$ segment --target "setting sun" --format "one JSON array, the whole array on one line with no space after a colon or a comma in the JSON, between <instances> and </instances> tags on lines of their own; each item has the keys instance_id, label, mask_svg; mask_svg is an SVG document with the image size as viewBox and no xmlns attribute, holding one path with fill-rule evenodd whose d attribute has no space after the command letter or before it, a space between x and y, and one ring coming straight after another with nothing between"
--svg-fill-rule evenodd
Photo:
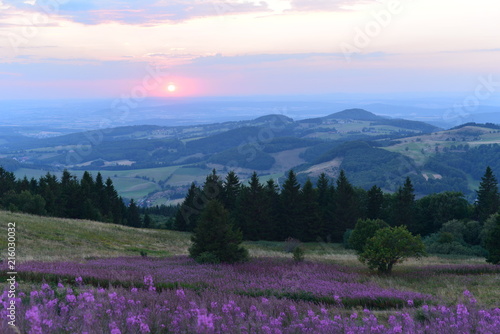
<instances>
[{"instance_id":1,"label":"setting sun","mask_svg":"<svg viewBox=\"0 0 500 334\"><path fill-rule=\"evenodd\" d=\"M172 84L169 84L167 87L167 91L173 93L171 92L175 92L177 89L176 85Z\"/></svg>"}]
</instances>

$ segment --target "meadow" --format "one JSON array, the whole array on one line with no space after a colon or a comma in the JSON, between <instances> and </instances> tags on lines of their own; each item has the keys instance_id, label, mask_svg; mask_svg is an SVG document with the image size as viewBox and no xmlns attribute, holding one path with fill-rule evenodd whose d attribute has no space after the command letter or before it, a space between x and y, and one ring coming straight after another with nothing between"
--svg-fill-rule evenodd
<instances>
[{"instance_id":1,"label":"meadow","mask_svg":"<svg viewBox=\"0 0 500 334\"><path fill-rule=\"evenodd\" d=\"M18 249L17 324L21 333L331 333L500 333L500 267L486 264L483 258L430 256L420 260L411 260L396 267L392 276L377 275L358 262L354 252L344 249L340 244L312 243L304 244L306 255L304 262L295 262L283 242L245 242L251 254L250 262L233 265L200 265L187 257L190 234L160 230L144 230L93 222L49 218L0 212L0 222L17 222ZM0 306L0 333L16 333L7 324L8 292L3 292ZM0 245L3 250L6 243L1 239ZM1 287L4 291L8 286L3 282ZM2 273L7 272L4 261Z\"/></svg>"}]
</instances>

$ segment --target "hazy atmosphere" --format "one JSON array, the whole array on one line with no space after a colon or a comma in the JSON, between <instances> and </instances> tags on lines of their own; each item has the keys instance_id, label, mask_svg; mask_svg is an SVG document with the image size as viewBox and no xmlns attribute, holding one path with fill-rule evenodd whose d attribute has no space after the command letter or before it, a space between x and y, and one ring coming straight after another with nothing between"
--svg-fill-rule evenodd
<instances>
[{"instance_id":1,"label":"hazy atmosphere","mask_svg":"<svg viewBox=\"0 0 500 334\"><path fill-rule=\"evenodd\" d=\"M500 333L500 93L500 1L488 0L108 0L0 0L0 333L11 334L331 334L401 334Z\"/></svg>"},{"instance_id":2,"label":"hazy atmosphere","mask_svg":"<svg viewBox=\"0 0 500 334\"><path fill-rule=\"evenodd\" d=\"M305 95L347 93L355 94L402 93L413 94L472 93L479 83L479 77L492 77L498 91L500 40L497 35L500 30L500 4L494 0L462 1L450 0L332 1L310 0L227 1L191 0L102 1L86 0L17 1L2 0L0 4L0 99L111 98L130 93L133 87L142 85L149 97L190 96L280 95ZM168 84L175 85L175 91L168 91Z\"/></svg>"}]
</instances>

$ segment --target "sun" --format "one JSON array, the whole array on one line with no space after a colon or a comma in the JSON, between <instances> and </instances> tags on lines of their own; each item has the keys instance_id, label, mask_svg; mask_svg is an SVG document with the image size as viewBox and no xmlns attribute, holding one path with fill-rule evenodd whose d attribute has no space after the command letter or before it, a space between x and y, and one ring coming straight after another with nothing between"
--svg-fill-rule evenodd
<instances>
[{"instance_id":1,"label":"sun","mask_svg":"<svg viewBox=\"0 0 500 334\"><path fill-rule=\"evenodd\" d=\"M171 83L171 85L170 83L167 87L167 91L171 93L175 92L177 89L176 85Z\"/></svg>"}]
</instances>

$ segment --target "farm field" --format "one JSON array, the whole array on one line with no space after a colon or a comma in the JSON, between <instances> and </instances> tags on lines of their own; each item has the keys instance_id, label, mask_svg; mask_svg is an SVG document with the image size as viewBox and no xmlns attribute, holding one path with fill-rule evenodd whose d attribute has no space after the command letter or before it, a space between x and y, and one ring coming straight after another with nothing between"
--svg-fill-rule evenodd
<instances>
[{"instance_id":1,"label":"farm field","mask_svg":"<svg viewBox=\"0 0 500 334\"><path fill-rule=\"evenodd\" d=\"M483 258L430 256L418 261L411 260L396 267L392 276L381 276L371 272L358 262L353 251L344 249L340 244L305 243L306 261L295 263L290 253L284 252L285 244L278 242L245 242L252 259L247 263L232 265L199 265L186 256L190 234L160 230L145 230L94 222L49 218L0 212L0 222L17 222L18 248L18 269L19 327L22 333L307 333L450 333L449 328L456 328L457 333L496 333L500 327L500 267L486 264ZM0 327L1 333L8 333L6 321ZM2 239L0 247L6 246Z\"/></svg>"}]
</instances>

